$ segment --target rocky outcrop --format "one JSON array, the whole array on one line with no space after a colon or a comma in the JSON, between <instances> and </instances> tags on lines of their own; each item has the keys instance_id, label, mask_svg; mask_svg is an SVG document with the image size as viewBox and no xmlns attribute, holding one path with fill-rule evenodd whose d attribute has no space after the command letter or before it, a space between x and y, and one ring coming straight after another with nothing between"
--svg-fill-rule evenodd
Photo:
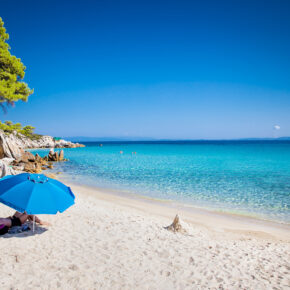
<instances>
[{"instance_id":1,"label":"rocky outcrop","mask_svg":"<svg viewBox=\"0 0 290 290\"><path fill-rule=\"evenodd\" d=\"M63 140L62 139L60 140L55 142L55 146L53 147L58 148L70 148L85 147L85 145L77 143L73 143L69 141Z\"/></svg>"},{"instance_id":2,"label":"rocky outcrop","mask_svg":"<svg viewBox=\"0 0 290 290\"><path fill-rule=\"evenodd\" d=\"M52 161L56 162L61 161L65 161L63 149L59 153L52 150L50 151L48 156L41 158L37 153L35 156L31 153L23 150L25 149L40 148L69 148L84 147L84 145L78 143L74 143L64 140L55 141L53 137L49 136L43 136L36 140L32 140L25 136L16 132L14 132L8 135L1 130L0 131L0 177L7 175L13 174L17 174L23 171L34 173L39 173L43 170L53 167L51 163L48 163L48 161Z\"/></svg>"},{"instance_id":3,"label":"rocky outcrop","mask_svg":"<svg viewBox=\"0 0 290 290\"><path fill-rule=\"evenodd\" d=\"M32 140L25 136L16 132L16 131L8 135L7 135L0 129L0 159L5 157L18 159L23 152L21 149L45 148L69 148L86 147L82 144L76 143L69 142L71 141L61 140L55 141L53 137L49 136L43 136L36 140Z\"/></svg>"},{"instance_id":4,"label":"rocky outcrop","mask_svg":"<svg viewBox=\"0 0 290 290\"><path fill-rule=\"evenodd\" d=\"M43 158L38 154L34 155L31 153L26 151L22 154L20 158L16 159L16 160L11 158L11 166L12 164L14 170L21 171L23 171L31 173L39 173L43 171L41 170L52 169L53 167L52 162L68 161L64 157L64 152L62 149L60 152L56 152L55 153L53 149L51 149L48 155Z\"/></svg>"},{"instance_id":5,"label":"rocky outcrop","mask_svg":"<svg viewBox=\"0 0 290 290\"><path fill-rule=\"evenodd\" d=\"M50 161L57 161L59 160L59 156L58 152L54 152L54 151L55 150L51 149L47 157L47 160Z\"/></svg>"},{"instance_id":6,"label":"rocky outcrop","mask_svg":"<svg viewBox=\"0 0 290 290\"><path fill-rule=\"evenodd\" d=\"M62 161L66 161L68 160L64 158L64 151L62 150L58 152L55 152L52 148L49 152L48 156L46 156L43 158L47 161L58 162Z\"/></svg>"},{"instance_id":7,"label":"rocky outcrop","mask_svg":"<svg viewBox=\"0 0 290 290\"><path fill-rule=\"evenodd\" d=\"M16 147L21 149L28 148L48 148L55 147L55 142L52 136L43 136L40 138L36 140L32 140L25 136L16 132L16 131L8 135L6 135L1 129L0 131L1 139L5 140L7 144L11 144L13 146L12 151L17 153L17 151Z\"/></svg>"}]
</instances>

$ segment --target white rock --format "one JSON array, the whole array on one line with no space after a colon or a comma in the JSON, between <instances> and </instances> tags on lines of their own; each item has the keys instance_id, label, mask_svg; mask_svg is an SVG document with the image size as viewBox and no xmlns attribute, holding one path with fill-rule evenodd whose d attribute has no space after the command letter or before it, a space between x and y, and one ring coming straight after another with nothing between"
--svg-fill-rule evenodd
<instances>
[{"instance_id":1,"label":"white rock","mask_svg":"<svg viewBox=\"0 0 290 290\"><path fill-rule=\"evenodd\" d=\"M2 161L4 160L0 160L0 178L1 178L7 175L15 175L20 173L20 171L17 171L15 170L4 162Z\"/></svg>"},{"instance_id":2,"label":"white rock","mask_svg":"<svg viewBox=\"0 0 290 290\"><path fill-rule=\"evenodd\" d=\"M0 160L6 164L7 165L9 165L16 159L12 158L8 158L6 157Z\"/></svg>"},{"instance_id":3,"label":"white rock","mask_svg":"<svg viewBox=\"0 0 290 290\"><path fill-rule=\"evenodd\" d=\"M4 158L5 157L17 159L18 158L21 156L21 151L19 146L19 142L17 136L14 134L6 135L1 129L0 134L0 158Z\"/></svg>"}]
</instances>

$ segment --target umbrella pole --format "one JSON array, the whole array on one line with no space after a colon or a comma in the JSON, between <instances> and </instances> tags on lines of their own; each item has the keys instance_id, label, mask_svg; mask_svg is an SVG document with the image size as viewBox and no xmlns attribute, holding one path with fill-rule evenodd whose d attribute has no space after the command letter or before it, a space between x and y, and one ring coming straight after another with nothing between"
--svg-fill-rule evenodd
<instances>
[{"instance_id":1,"label":"umbrella pole","mask_svg":"<svg viewBox=\"0 0 290 290\"><path fill-rule=\"evenodd\" d=\"M33 234L35 230L35 214L33 217Z\"/></svg>"}]
</instances>

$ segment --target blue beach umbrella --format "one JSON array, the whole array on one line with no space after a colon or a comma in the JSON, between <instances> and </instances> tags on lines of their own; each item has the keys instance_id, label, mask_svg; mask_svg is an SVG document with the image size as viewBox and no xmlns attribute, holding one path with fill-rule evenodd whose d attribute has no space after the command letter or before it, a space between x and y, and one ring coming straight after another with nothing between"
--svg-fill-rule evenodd
<instances>
[{"instance_id":1,"label":"blue beach umbrella","mask_svg":"<svg viewBox=\"0 0 290 290\"><path fill-rule=\"evenodd\" d=\"M26 212L33 215L40 214L55 214L58 212L62 212L74 204L75 197L70 188L57 180L49 178L42 174L35 174L23 173L12 176L7 176L1 179L0 180L0 202L20 212Z\"/></svg>"}]
</instances>

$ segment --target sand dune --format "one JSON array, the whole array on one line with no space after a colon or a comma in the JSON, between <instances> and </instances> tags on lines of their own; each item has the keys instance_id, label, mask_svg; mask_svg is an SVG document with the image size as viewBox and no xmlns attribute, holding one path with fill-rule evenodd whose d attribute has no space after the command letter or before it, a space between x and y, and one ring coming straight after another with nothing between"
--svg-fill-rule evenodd
<instances>
[{"instance_id":1,"label":"sand dune","mask_svg":"<svg viewBox=\"0 0 290 290\"><path fill-rule=\"evenodd\" d=\"M76 205L65 212L56 216L43 216L42 218L52 223L47 229L38 227L35 236L28 232L0 237L1 250L0 261L0 289L154 289L273 289L286 289L290 284L290 232L287 226L216 214L212 214L199 210L189 210L161 205L156 202L143 201L115 196L93 189L73 185L72 189L77 195ZM188 226L186 234L174 233L163 228L171 223L177 210ZM0 216L10 215L14 211L0 204Z\"/></svg>"}]
</instances>

